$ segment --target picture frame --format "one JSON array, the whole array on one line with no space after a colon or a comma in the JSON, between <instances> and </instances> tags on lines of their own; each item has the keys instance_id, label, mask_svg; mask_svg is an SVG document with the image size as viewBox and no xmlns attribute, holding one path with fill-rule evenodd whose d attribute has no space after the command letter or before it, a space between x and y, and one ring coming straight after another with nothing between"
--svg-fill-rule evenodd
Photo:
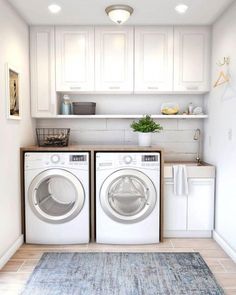
<instances>
[{"instance_id":1,"label":"picture frame","mask_svg":"<svg viewBox=\"0 0 236 295\"><path fill-rule=\"evenodd\" d=\"M20 120L22 115L22 103L20 93L20 74L19 70L15 67L7 63L6 66L6 95L7 105L7 118L10 119L16 120Z\"/></svg>"}]
</instances>

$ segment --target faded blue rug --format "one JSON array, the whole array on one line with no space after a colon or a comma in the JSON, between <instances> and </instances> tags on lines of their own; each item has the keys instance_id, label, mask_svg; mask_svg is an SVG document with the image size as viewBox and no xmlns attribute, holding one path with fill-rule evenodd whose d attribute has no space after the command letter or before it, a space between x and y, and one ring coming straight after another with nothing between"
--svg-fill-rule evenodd
<instances>
[{"instance_id":1,"label":"faded blue rug","mask_svg":"<svg viewBox=\"0 0 236 295\"><path fill-rule=\"evenodd\" d=\"M39 262L28 281L22 295L156 295L160 294L165 295L213 295L224 294L223 289L219 286L210 270L199 253L45 253Z\"/></svg>"}]
</instances>

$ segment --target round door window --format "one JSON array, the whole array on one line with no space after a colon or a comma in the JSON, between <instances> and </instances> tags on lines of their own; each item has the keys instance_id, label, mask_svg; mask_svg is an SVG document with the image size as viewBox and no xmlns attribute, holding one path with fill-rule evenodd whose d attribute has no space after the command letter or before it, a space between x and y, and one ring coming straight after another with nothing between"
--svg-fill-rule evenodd
<instances>
[{"instance_id":1,"label":"round door window","mask_svg":"<svg viewBox=\"0 0 236 295\"><path fill-rule=\"evenodd\" d=\"M68 221L72 219L77 215L78 215L82 208L84 203L84 191L82 185L78 179L72 174L66 171L58 169L52 169L43 172L36 177L31 184L29 191L29 199L31 207L36 215L41 219L48 222L53 223L60 223Z\"/></svg>"},{"instance_id":2,"label":"round door window","mask_svg":"<svg viewBox=\"0 0 236 295\"><path fill-rule=\"evenodd\" d=\"M140 221L147 217L152 211L156 203L156 191L154 186L151 180L145 174L140 172L140 171L128 169L124 169L116 172L109 176L104 182L101 189L100 194L100 198L101 204L104 210L108 216L115 220L120 222L131 223Z\"/></svg>"}]
</instances>

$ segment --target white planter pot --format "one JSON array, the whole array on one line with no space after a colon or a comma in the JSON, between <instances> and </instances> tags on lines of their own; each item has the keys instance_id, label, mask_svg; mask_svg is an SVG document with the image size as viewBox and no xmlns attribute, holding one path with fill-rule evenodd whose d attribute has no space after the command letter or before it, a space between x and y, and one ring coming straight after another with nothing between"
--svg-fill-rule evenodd
<instances>
[{"instance_id":1,"label":"white planter pot","mask_svg":"<svg viewBox=\"0 0 236 295\"><path fill-rule=\"evenodd\" d=\"M145 133L139 132L138 135L138 140L139 146L151 146L152 134L153 133Z\"/></svg>"}]
</instances>

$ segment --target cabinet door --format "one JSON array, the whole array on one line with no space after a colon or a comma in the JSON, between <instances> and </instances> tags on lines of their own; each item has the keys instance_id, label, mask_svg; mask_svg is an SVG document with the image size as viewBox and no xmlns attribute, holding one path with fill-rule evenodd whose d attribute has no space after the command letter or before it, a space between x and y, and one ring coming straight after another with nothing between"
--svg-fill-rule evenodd
<instances>
[{"instance_id":1,"label":"cabinet door","mask_svg":"<svg viewBox=\"0 0 236 295\"><path fill-rule=\"evenodd\" d=\"M214 179L189 179L189 185L188 208L188 230L213 230L214 212Z\"/></svg>"},{"instance_id":2,"label":"cabinet door","mask_svg":"<svg viewBox=\"0 0 236 295\"><path fill-rule=\"evenodd\" d=\"M186 230L187 228L187 196L178 196L174 195L174 185L172 180L165 180L164 197L164 229L165 231L169 231Z\"/></svg>"},{"instance_id":3,"label":"cabinet door","mask_svg":"<svg viewBox=\"0 0 236 295\"><path fill-rule=\"evenodd\" d=\"M31 27L30 32L30 55L31 77L31 109L32 117L51 117L56 115L56 101L55 78L55 72L54 33L54 27L44 26L40 27L36 27Z\"/></svg>"},{"instance_id":4,"label":"cabinet door","mask_svg":"<svg viewBox=\"0 0 236 295\"><path fill-rule=\"evenodd\" d=\"M99 92L110 92L114 93L118 92L129 93L133 91L133 28L129 27L97 27L95 30L95 49L96 47L95 56L95 90Z\"/></svg>"},{"instance_id":5,"label":"cabinet door","mask_svg":"<svg viewBox=\"0 0 236 295\"><path fill-rule=\"evenodd\" d=\"M174 91L202 92L209 91L210 87L210 27L175 27L174 32Z\"/></svg>"},{"instance_id":6,"label":"cabinet door","mask_svg":"<svg viewBox=\"0 0 236 295\"><path fill-rule=\"evenodd\" d=\"M156 26L154 27L137 27L135 30L135 91L138 92L151 93L155 93L163 91L173 91L173 27L162 27Z\"/></svg>"},{"instance_id":7,"label":"cabinet door","mask_svg":"<svg viewBox=\"0 0 236 295\"><path fill-rule=\"evenodd\" d=\"M56 30L56 90L58 91L85 92L94 90L94 27L81 27L75 26L71 27L69 26L67 27L57 27Z\"/></svg>"}]
</instances>

